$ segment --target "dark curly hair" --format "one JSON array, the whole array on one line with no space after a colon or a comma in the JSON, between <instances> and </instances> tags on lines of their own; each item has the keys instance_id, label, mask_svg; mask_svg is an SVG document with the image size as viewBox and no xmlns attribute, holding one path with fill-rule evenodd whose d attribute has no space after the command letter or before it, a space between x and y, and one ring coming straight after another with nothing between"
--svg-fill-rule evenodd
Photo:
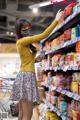
<instances>
[{"instance_id":1,"label":"dark curly hair","mask_svg":"<svg viewBox=\"0 0 80 120\"><path fill-rule=\"evenodd\" d=\"M19 39L23 37L21 33L21 28L24 26L22 25L29 24L27 25L32 26L29 20L24 18L18 18L17 20L16 18L15 29L16 33L16 37ZM35 47L31 44L30 43L30 48L33 53L34 53L38 52L36 51L36 47Z\"/></svg>"}]
</instances>

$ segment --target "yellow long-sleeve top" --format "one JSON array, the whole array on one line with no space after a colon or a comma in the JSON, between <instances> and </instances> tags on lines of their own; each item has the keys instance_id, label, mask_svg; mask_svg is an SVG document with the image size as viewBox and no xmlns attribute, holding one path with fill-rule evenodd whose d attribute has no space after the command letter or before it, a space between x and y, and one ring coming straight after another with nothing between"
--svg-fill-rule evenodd
<instances>
[{"instance_id":1,"label":"yellow long-sleeve top","mask_svg":"<svg viewBox=\"0 0 80 120\"><path fill-rule=\"evenodd\" d=\"M35 66L34 68L35 58L35 54L32 52L31 51L29 46L30 44L38 42L47 37L48 37L48 36L56 26L58 22L59 21L56 21L52 22L52 24L42 33L37 35L26 37L24 37L20 39L18 39L16 43L17 49L19 53L21 61L20 71L25 72L35 72Z\"/></svg>"}]
</instances>

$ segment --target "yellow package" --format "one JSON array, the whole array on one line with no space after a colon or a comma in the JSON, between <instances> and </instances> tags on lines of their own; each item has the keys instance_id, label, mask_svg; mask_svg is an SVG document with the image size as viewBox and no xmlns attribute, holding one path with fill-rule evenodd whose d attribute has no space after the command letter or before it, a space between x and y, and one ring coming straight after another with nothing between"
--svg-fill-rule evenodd
<instances>
[{"instance_id":1,"label":"yellow package","mask_svg":"<svg viewBox=\"0 0 80 120\"><path fill-rule=\"evenodd\" d=\"M46 112L46 120L50 120L50 112Z\"/></svg>"},{"instance_id":2,"label":"yellow package","mask_svg":"<svg viewBox=\"0 0 80 120\"><path fill-rule=\"evenodd\" d=\"M74 93L78 94L79 92L78 88L78 84L76 80L73 80L71 84L71 89Z\"/></svg>"},{"instance_id":3,"label":"yellow package","mask_svg":"<svg viewBox=\"0 0 80 120\"><path fill-rule=\"evenodd\" d=\"M57 46L57 39L54 39L51 43L51 49L54 50Z\"/></svg>"},{"instance_id":4,"label":"yellow package","mask_svg":"<svg viewBox=\"0 0 80 120\"><path fill-rule=\"evenodd\" d=\"M50 120L59 120L59 118L56 113L50 113Z\"/></svg>"}]
</instances>

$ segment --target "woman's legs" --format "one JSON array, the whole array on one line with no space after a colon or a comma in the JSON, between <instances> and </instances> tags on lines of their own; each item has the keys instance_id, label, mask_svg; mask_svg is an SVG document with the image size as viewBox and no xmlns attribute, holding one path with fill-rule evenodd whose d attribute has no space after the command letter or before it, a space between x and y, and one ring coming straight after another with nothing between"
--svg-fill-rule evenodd
<instances>
[{"instance_id":1,"label":"woman's legs","mask_svg":"<svg viewBox=\"0 0 80 120\"><path fill-rule=\"evenodd\" d=\"M33 103L25 100L23 100L21 101L23 114L22 120L31 120L33 112Z\"/></svg>"},{"instance_id":2,"label":"woman's legs","mask_svg":"<svg viewBox=\"0 0 80 120\"><path fill-rule=\"evenodd\" d=\"M22 113L23 114L22 108L22 104L20 100L19 103L19 111L18 120L22 120L22 115L23 117Z\"/></svg>"}]
</instances>

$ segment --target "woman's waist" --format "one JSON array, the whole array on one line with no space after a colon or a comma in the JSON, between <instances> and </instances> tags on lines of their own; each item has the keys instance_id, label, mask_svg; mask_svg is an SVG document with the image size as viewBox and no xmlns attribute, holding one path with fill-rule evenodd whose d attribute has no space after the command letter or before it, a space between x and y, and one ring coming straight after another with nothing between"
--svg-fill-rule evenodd
<instances>
[{"instance_id":1,"label":"woman's waist","mask_svg":"<svg viewBox=\"0 0 80 120\"><path fill-rule=\"evenodd\" d=\"M35 70L35 67L33 66L21 66L20 68L20 72L33 72L34 74Z\"/></svg>"}]
</instances>

